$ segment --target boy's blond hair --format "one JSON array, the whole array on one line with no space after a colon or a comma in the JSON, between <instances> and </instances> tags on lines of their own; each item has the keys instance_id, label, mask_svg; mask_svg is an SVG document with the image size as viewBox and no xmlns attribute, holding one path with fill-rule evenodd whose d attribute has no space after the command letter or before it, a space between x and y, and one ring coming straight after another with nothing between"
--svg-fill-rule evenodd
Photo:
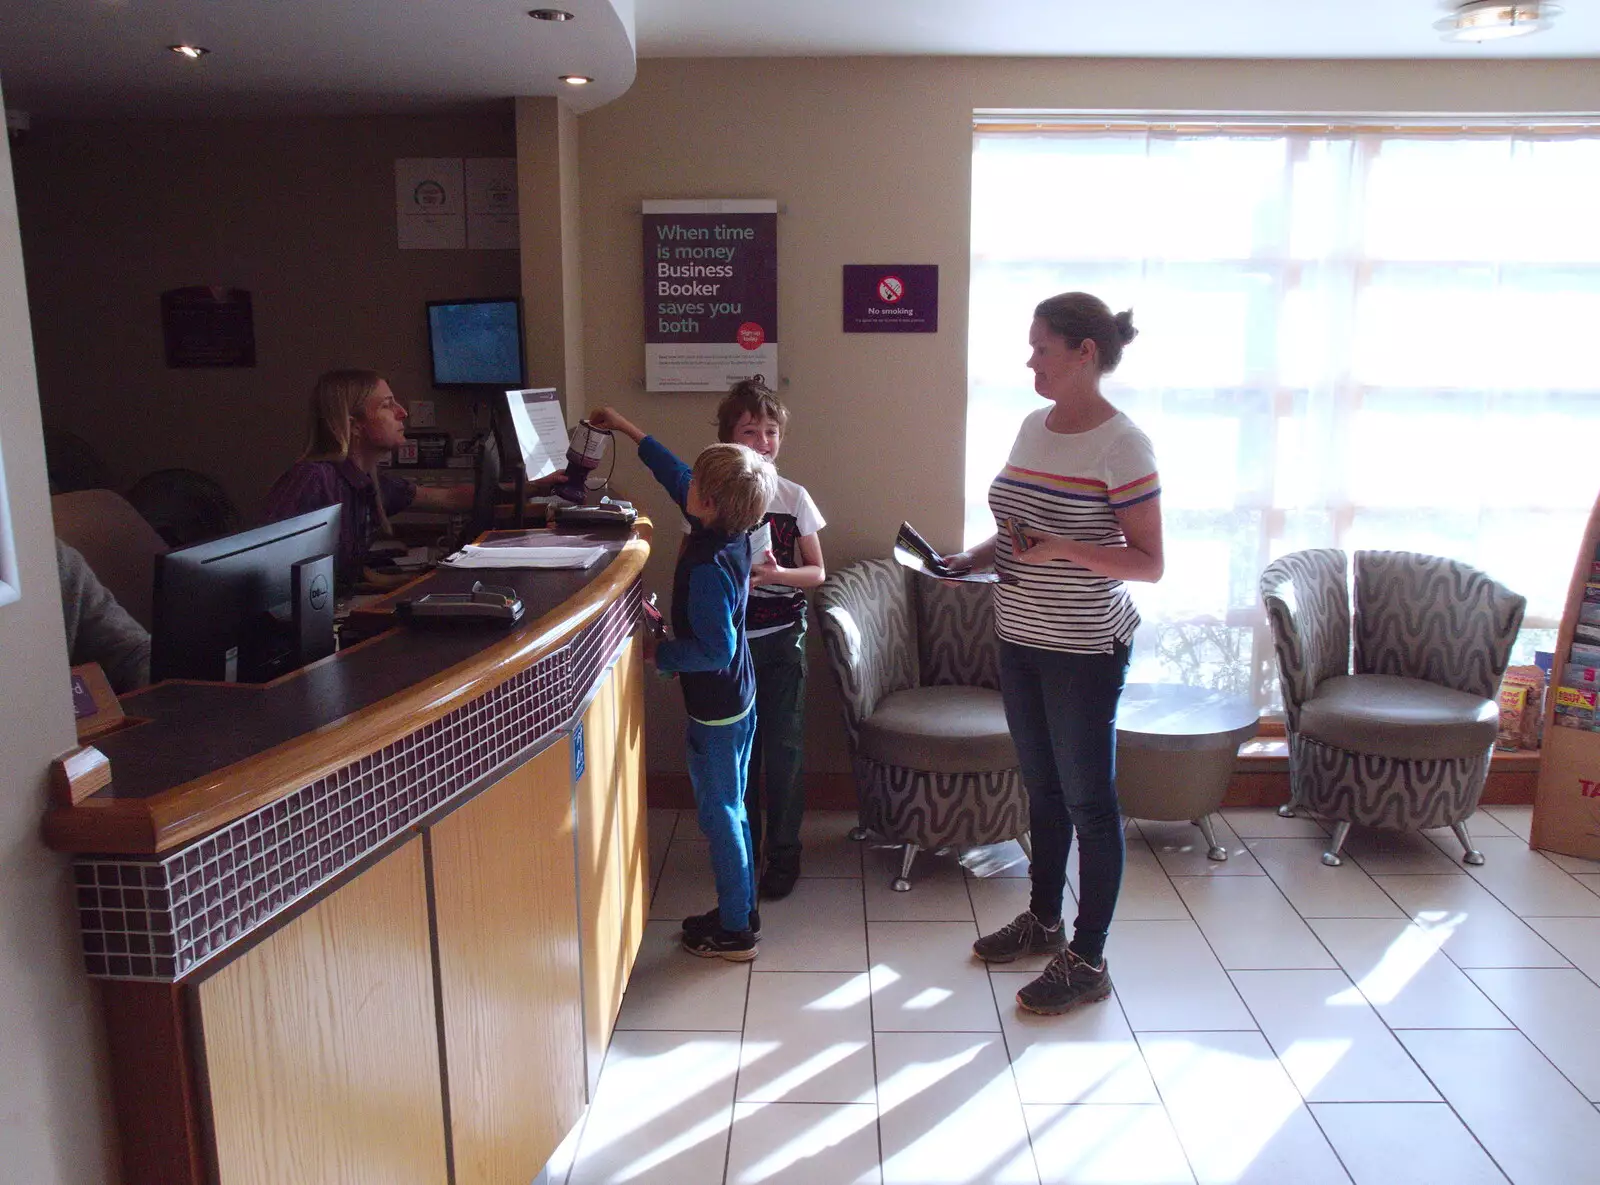
<instances>
[{"instance_id":1,"label":"boy's blond hair","mask_svg":"<svg viewBox=\"0 0 1600 1185\"><path fill-rule=\"evenodd\" d=\"M718 443L706 447L697 457L692 473L701 497L715 505L717 521L705 525L734 535L749 531L761 522L776 491L776 471L769 461L746 446L734 443Z\"/></svg>"}]
</instances>

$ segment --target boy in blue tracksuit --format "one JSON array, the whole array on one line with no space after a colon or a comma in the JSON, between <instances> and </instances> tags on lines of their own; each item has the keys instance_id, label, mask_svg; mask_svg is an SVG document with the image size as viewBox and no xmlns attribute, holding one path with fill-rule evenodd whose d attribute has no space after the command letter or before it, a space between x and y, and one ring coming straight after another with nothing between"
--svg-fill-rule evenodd
<instances>
[{"instance_id":1,"label":"boy in blue tracksuit","mask_svg":"<svg viewBox=\"0 0 1600 1185\"><path fill-rule=\"evenodd\" d=\"M671 610L673 638L658 645L653 656L659 671L679 674L688 716L687 749L700 827L709 842L718 902L716 909L684 920L683 945L695 955L745 961L755 958L759 923L755 913L754 852L744 803L746 771L755 730L755 676L744 628L751 560L748 532L762 521L777 483L772 465L749 447L728 443L709 446L699 454L692 470L654 439L609 407L590 414L591 425L624 433L638 444L640 457L688 517L692 530L677 559Z\"/></svg>"}]
</instances>

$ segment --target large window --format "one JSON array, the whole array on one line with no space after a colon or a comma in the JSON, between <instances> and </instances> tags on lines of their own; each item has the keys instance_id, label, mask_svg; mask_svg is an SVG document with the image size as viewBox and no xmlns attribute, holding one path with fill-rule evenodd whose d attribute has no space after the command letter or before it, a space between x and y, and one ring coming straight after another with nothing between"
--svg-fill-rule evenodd
<instances>
[{"instance_id":1,"label":"large window","mask_svg":"<svg viewBox=\"0 0 1600 1185\"><path fill-rule=\"evenodd\" d=\"M1273 557L1304 547L1395 548L1452 556L1482 568L1529 598L1517 662L1552 644L1582 530L1600 479L1600 127L1295 126L1238 124L1029 125L978 124L974 149L966 532L969 545L994 532L985 497L1022 417L1038 405L1025 364L1032 305L1059 290L1088 290L1133 313L1141 333L1103 389L1153 437L1161 473L1168 562L1161 584L1133 587L1144 618L1130 679L1185 682L1251 694L1267 710L1279 704L1269 635L1256 591L1259 573Z\"/></svg>"}]
</instances>

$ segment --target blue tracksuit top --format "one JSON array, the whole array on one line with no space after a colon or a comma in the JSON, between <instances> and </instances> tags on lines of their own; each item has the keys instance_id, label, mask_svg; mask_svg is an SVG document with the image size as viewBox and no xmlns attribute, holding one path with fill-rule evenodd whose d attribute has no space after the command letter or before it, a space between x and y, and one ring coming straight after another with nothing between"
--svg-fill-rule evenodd
<instances>
[{"instance_id":1,"label":"blue tracksuit top","mask_svg":"<svg viewBox=\"0 0 1600 1185\"><path fill-rule=\"evenodd\" d=\"M687 516L691 529L676 563L671 611L673 638L660 644L656 658L658 670L680 673L687 714L703 724L734 721L752 709L755 699L755 672L746 639L745 618L751 560L748 534L731 535L708 528L688 514L685 501L692 470L655 439L648 436L639 443L639 456Z\"/></svg>"}]
</instances>

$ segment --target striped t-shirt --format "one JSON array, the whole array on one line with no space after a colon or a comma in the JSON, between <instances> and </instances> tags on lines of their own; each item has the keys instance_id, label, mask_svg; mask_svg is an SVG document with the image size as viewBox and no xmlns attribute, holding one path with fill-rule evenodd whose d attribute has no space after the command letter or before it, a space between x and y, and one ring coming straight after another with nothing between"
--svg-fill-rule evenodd
<instances>
[{"instance_id":1,"label":"striped t-shirt","mask_svg":"<svg viewBox=\"0 0 1600 1185\"><path fill-rule=\"evenodd\" d=\"M1003 639L1039 648L1080 653L1109 653L1117 642L1129 642L1140 620L1125 584L1062 559L1035 565L1016 562L1004 520L1008 515L1036 530L1085 542L1116 545L1127 542L1114 512L1158 496L1160 492L1152 446L1145 434L1123 413L1084 433L1064 434L1049 430L1044 423L1051 409L1047 406L1029 415L1021 426L1007 464L990 486L989 504L999 526L994 563L1001 574L1016 580L994 585L997 632Z\"/></svg>"}]
</instances>

